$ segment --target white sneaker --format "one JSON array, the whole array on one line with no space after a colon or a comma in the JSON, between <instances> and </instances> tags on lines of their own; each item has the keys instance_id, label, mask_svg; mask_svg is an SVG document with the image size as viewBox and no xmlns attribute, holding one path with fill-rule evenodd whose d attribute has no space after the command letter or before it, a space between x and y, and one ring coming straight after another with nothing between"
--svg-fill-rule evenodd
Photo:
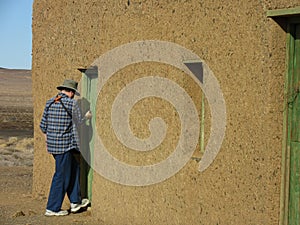
<instances>
[{"instance_id":1,"label":"white sneaker","mask_svg":"<svg viewBox=\"0 0 300 225\"><path fill-rule=\"evenodd\" d=\"M81 208L87 207L90 202L88 199L82 199L81 204L77 203L79 204L75 203L71 203L71 212L74 213L78 212Z\"/></svg>"},{"instance_id":2,"label":"white sneaker","mask_svg":"<svg viewBox=\"0 0 300 225\"><path fill-rule=\"evenodd\" d=\"M64 216L68 215L68 211L64 210L60 210L59 212L56 212L46 209L45 216Z\"/></svg>"}]
</instances>

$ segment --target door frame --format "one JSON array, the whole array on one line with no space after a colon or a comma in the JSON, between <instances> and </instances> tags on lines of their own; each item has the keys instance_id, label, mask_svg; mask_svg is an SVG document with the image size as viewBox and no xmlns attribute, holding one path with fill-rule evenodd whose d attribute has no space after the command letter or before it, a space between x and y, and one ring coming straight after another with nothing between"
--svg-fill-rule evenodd
<instances>
[{"instance_id":1,"label":"door frame","mask_svg":"<svg viewBox=\"0 0 300 225\"><path fill-rule=\"evenodd\" d=\"M292 110L290 107L291 102L294 95L294 84L293 80L294 68L294 53L295 41L294 36L295 28L296 24L300 24L300 18L289 18L287 22L287 42L286 46L287 51L286 56L286 67L285 88L284 95L285 93L284 110L283 137L282 159L281 170L281 181L280 216L280 225L287 225L291 224L289 215L291 210L290 201L290 188L291 166L291 140L292 118ZM300 212L297 213L300 214Z\"/></svg>"},{"instance_id":2,"label":"door frame","mask_svg":"<svg viewBox=\"0 0 300 225\"><path fill-rule=\"evenodd\" d=\"M282 150L281 173L281 182L280 205L280 214L279 225L291 225L292 221L290 221L289 214L290 210L291 210L289 202L290 192L289 193L290 188L291 164L291 139L292 111L289 107L292 97L294 93L293 88L293 84L294 52L294 36L295 28L296 24L300 24L300 7L285 9L267 10L267 17L273 18L286 32L286 60L284 92L284 100L283 123L283 135Z\"/></svg>"}]
</instances>

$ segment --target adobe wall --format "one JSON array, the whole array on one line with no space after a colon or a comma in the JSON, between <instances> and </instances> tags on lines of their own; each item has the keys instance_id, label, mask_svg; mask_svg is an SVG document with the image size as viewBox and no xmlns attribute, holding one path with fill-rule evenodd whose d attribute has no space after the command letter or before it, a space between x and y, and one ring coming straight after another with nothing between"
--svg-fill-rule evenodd
<instances>
[{"instance_id":1,"label":"adobe wall","mask_svg":"<svg viewBox=\"0 0 300 225\"><path fill-rule=\"evenodd\" d=\"M34 2L33 19L33 56L32 73L33 77L35 144L33 192L35 196L47 196L53 171L53 159L46 152L44 140L38 127L46 100L56 94L56 87L66 78L80 80L81 75L77 68L90 66L95 59L119 45L141 40L159 40L173 42L191 50L206 62L218 80L226 103L227 122L225 138L220 151L213 163L202 173L198 172L198 163L192 159L175 175L163 182L148 186L138 187L126 186L112 182L94 172L92 214L108 224L265 224L278 224L279 218L283 107L283 100L285 65L285 32L271 19L266 18L266 10L297 6L298 0L286 1L281 0L271 1L198 1L194 0L170 1L140 0L108 1L84 0L62 1L51 1L41 0ZM194 101L199 112L201 108L201 92L193 80L187 78L185 74L169 65L157 63L142 63L129 66L116 73L108 82L98 97L96 118L98 126L98 131L107 148L115 157L130 164L138 165L158 162L168 156L178 141L180 119L170 104L157 98L151 98L137 104L132 110L131 121L135 133L141 138L145 138L149 133L147 126L149 120L156 116L161 116L169 127L166 139L161 146L151 152L137 153L125 147L118 141L111 128L110 115L110 108L116 95L127 84L135 79L151 74L162 76L174 81L185 88ZM207 106L205 136L207 141L210 132L209 111ZM201 157L198 145L193 156Z\"/></svg>"}]
</instances>

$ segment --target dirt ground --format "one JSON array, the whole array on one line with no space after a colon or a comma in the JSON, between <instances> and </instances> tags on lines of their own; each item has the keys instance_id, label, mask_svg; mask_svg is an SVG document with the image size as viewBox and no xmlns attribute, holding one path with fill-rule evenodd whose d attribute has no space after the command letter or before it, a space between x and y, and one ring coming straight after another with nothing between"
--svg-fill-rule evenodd
<instances>
[{"instance_id":1,"label":"dirt ground","mask_svg":"<svg viewBox=\"0 0 300 225\"><path fill-rule=\"evenodd\" d=\"M33 153L33 128L32 124L33 116L33 112L31 92L31 75L30 71L22 70L9 70L0 68L0 165L0 225L36 225L47 224L51 225L64 224L95 224L99 225L104 224L101 220L97 220L92 217L92 212L89 208L83 212L62 217L44 217L45 207L47 199L43 197L39 198L33 198L31 193L32 189Z\"/></svg>"},{"instance_id":2,"label":"dirt ground","mask_svg":"<svg viewBox=\"0 0 300 225\"><path fill-rule=\"evenodd\" d=\"M92 213L89 209L85 211L75 214L69 214L68 216L58 217L44 217L45 207L47 199L43 198L36 199L32 198L31 192L32 182L32 166L1 166L0 169L1 176L0 177L0 225L38 225L45 224L50 225L71 224L78 225L83 224L100 225L104 224L101 220L97 220L92 217Z\"/></svg>"}]
</instances>

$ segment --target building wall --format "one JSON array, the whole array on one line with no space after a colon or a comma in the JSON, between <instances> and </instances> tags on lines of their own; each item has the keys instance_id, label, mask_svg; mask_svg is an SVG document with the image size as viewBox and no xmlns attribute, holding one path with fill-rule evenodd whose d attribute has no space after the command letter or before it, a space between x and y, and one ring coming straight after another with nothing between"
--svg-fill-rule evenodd
<instances>
[{"instance_id":1,"label":"building wall","mask_svg":"<svg viewBox=\"0 0 300 225\"><path fill-rule=\"evenodd\" d=\"M114 183L94 173L92 207L93 216L100 217L108 224L278 224L279 219L280 189L280 170L282 142L283 104L285 65L285 31L272 20L266 17L266 11L270 9L294 7L298 4L296 0L290 1L279 0L273 1L208 1L185 0L148 1L144 0L104 1L89 0L53 1L40 0L34 2L33 19L33 60L32 69L34 97L34 107L35 147L33 192L35 196L47 196L53 171L53 160L46 150L43 136L38 127L46 100L56 94L56 87L66 78L80 80L81 74L76 68L90 66L95 59L112 49L126 43L142 40L159 40L173 42L191 50L204 60L219 81L226 104L227 120L226 135L219 153L211 166L202 173L198 172L198 163L192 159L174 176L161 183L140 187L126 186ZM116 94L129 82L147 74L155 74L173 80L185 88L195 102L197 109L201 110L201 91L191 79L187 79L183 72L170 66L157 63L142 63L129 66L116 73L100 93L97 104L99 109L96 115L98 126L98 132L112 154L121 160L137 165L161 160L168 155L178 140L179 119L171 105L158 99L152 98L137 105L132 112L132 123L137 134L145 137L150 134L141 115L147 114L146 120L158 114L164 118L169 127L168 134L162 146L151 152L138 154L121 145L113 133L109 119L111 105ZM205 136L207 141L210 131L209 110L207 106ZM198 145L193 156L201 157Z\"/></svg>"}]
</instances>

